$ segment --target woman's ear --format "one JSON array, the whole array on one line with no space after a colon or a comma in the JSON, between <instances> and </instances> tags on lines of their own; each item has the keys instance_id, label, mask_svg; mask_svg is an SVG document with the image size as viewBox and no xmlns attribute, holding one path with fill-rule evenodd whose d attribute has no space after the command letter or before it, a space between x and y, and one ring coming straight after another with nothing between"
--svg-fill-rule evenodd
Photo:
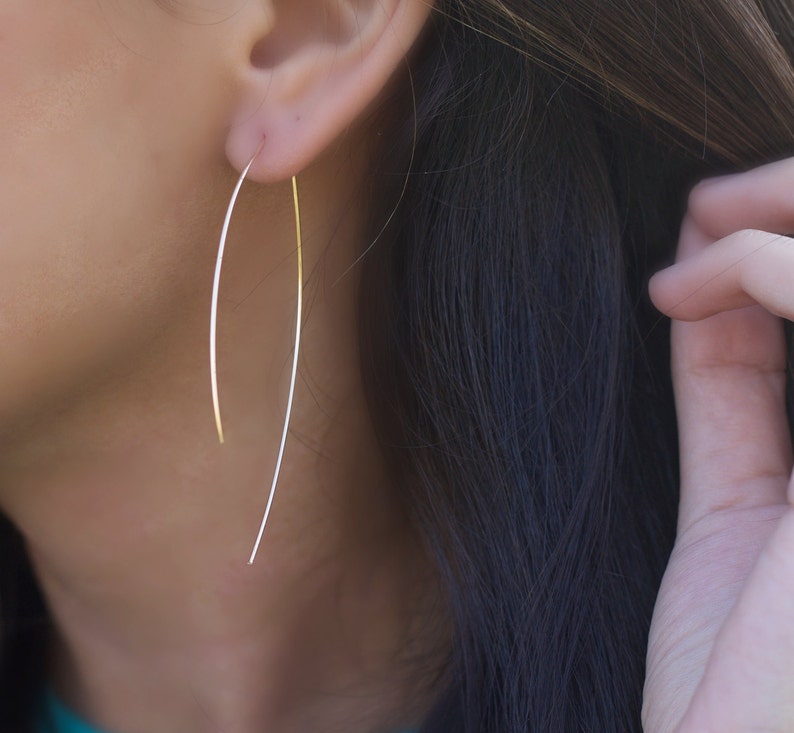
<instances>
[{"instance_id":1,"label":"woman's ear","mask_svg":"<svg viewBox=\"0 0 794 733\"><path fill-rule=\"evenodd\" d=\"M272 182L285 179L303 170L372 103L398 68L424 26L432 9L431 0L249 0L265 6L267 22L253 25L247 37L247 63L226 147L228 159L237 170L242 170L261 146L248 177L260 182Z\"/></svg>"}]
</instances>

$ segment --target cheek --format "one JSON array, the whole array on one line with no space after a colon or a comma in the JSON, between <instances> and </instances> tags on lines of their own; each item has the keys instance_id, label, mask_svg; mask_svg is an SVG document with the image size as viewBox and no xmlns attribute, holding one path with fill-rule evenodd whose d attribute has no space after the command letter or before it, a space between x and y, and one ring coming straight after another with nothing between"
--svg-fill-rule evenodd
<instances>
[{"instance_id":1,"label":"cheek","mask_svg":"<svg viewBox=\"0 0 794 733\"><path fill-rule=\"evenodd\" d=\"M189 257L188 246L202 247L200 238L218 216L206 203L210 196L209 172L217 172L224 120L218 100L200 94L199 81L184 73L209 46L192 45L190 58L176 53L186 45L174 42L174 33L188 32L154 24L168 17L149 0L126 0L122 4L91 0L4 0L0 6L0 274L0 426L34 400L44 400L102 368L164 325L176 297L196 279L203 257ZM127 17L111 14L111 8L124 5ZM222 89L222 79L201 80ZM147 9L131 17L131 6Z\"/></svg>"}]
</instances>

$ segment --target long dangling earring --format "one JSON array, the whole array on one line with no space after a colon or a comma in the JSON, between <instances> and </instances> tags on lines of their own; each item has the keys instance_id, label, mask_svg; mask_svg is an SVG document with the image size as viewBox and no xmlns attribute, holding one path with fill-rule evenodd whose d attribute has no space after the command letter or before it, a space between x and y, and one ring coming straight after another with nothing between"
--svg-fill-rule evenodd
<instances>
[{"instance_id":1,"label":"long dangling earring","mask_svg":"<svg viewBox=\"0 0 794 733\"><path fill-rule=\"evenodd\" d=\"M297 178L293 175L292 183L297 244L297 299L295 337L292 366L287 406L280 444L273 476L266 506L257 536L247 564L253 564L261 541L270 512L281 467L290 422L297 372L300 345L303 291L303 266L301 222ZM219 244L213 287L210 321L210 366L213 402L219 442L224 444L224 437L219 405L216 360L217 308L219 287L222 265L229 225L239 192L249 170L261 151L264 141L239 177L228 206Z\"/></svg>"}]
</instances>

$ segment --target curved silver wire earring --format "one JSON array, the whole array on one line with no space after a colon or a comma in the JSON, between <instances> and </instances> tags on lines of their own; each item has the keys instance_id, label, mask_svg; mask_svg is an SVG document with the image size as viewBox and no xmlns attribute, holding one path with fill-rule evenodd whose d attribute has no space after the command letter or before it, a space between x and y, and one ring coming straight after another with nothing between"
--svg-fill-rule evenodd
<instances>
[{"instance_id":1,"label":"curved silver wire earring","mask_svg":"<svg viewBox=\"0 0 794 733\"><path fill-rule=\"evenodd\" d=\"M247 564L253 564L269 517L281 467L290 422L297 372L301 332L303 280L303 267L301 221L297 179L294 175L292 181L297 247L297 299L295 337L292 366L287 406L280 444L268 498L257 536ZM216 262L212 298L210 320L210 368L213 403L217 431L220 444L225 443L219 404L216 358L217 308L221 272L229 226L240 189L252 165L260 153L264 144L264 140L241 174L233 191L226 214L221 234Z\"/></svg>"}]
</instances>

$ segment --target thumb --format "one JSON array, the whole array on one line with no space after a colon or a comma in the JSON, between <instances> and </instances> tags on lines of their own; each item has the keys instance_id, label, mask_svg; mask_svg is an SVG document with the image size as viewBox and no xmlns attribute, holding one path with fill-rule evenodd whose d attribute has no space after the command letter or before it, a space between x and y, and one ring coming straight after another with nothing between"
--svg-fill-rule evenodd
<instances>
[{"instance_id":1,"label":"thumb","mask_svg":"<svg viewBox=\"0 0 794 733\"><path fill-rule=\"evenodd\" d=\"M696 322L674 321L672 331L672 369L678 417L681 464L681 494L679 516L679 533L705 516L722 509L786 504L786 488L791 467L791 448L785 405L785 344L782 321L758 305L721 313ZM666 310L673 310L691 294L680 290L680 285L712 242L689 217L682 224L679 255L685 260L674 272L656 275L651 283L651 298ZM688 287L698 288L689 278Z\"/></svg>"}]
</instances>

